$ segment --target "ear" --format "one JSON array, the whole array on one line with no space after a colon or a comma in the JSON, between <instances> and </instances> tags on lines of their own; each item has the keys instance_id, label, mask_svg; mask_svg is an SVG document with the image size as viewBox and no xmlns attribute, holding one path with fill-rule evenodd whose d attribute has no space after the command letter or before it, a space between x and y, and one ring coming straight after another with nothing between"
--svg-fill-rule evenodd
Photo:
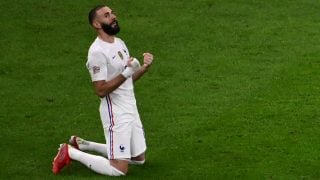
<instances>
[{"instance_id":1,"label":"ear","mask_svg":"<svg viewBox=\"0 0 320 180\"><path fill-rule=\"evenodd\" d=\"M94 21L93 23L93 27L97 29L101 29L101 25L98 21Z\"/></svg>"}]
</instances>

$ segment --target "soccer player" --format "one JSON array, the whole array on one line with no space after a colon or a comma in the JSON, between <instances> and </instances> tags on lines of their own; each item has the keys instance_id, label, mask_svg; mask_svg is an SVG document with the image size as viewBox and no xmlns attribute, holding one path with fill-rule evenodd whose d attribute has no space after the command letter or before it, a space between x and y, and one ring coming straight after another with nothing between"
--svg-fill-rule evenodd
<instances>
[{"instance_id":1,"label":"soccer player","mask_svg":"<svg viewBox=\"0 0 320 180\"><path fill-rule=\"evenodd\" d=\"M59 173L62 168L69 164L72 159L80 162L92 170L103 175L116 176L125 175L128 171L128 164L144 164L145 160L146 143L143 128L136 105L136 100L134 95L133 82L137 80L146 73L153 61L153 55L147 52L143 53L143 64L142 66L136 58L130 57L128 49L123 41L115 36L120 30L116 16L110 8L104 5L100 5L92 9L89 13L89 23L97 31L97 37L90 47L88 54L87 67L91 76L96 94L101 98L100 109L100 115L102 122L106 140L106 144L92 142L76 136L71 136L69 144L61 144L58 153L54 159L52 171L55 174ZM86 150L99 152L102 156L93 155L85 152Z\"/></svg>"}]
</instances>

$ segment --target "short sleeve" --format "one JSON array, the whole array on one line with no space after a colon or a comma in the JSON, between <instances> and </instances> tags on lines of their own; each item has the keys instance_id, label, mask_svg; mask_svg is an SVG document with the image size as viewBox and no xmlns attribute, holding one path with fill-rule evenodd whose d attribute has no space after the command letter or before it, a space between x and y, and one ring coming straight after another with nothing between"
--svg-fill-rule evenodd
<instances>
[{"instance_id":1,"label":"short sleeve","mask_svg":"<svg viewBox=\"0 0 320 180\"><path fill-rule=\"evenodd\" d=\"M107 59L105 55L101 52L97 51L98 52L92 52L88 54L87 68L88 68L92 81L95 82L93 81L107 80Z\"/></svg>"}]
</instances>

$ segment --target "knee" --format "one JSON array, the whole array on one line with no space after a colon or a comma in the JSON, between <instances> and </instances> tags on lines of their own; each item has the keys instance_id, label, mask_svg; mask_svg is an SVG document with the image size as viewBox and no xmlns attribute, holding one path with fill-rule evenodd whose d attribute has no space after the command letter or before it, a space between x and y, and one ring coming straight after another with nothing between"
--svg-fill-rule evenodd
<instances>
[{"instance_id":1,"label":"knee","mask_svg":"<svg viewBox=\"0 0 320 180\"><path fill-rule=\"evenodd\" d=\"M143 161L144 163L145 159L145 153L143 153L135 157L132 157L131 160L136 161Z\"/></svg>"},{"instance_id":2,"label":"knee","mask_svg":"<svg viewBox=\"0 0 320 180\"><path fill-rule=\"evenodd\" d=\"M127 173L127 171L120 170L115 167L112 167L112 171L111 176L125 176Z\"/></svg>"},{"instance_id":3,"label":"knee","mask_svg":"<svg viewBox=\"0 0 320 180\"><path fill-rule=\"evenodd\" d=\"M111 160L111 165L113 166L115 174L122 175L126 175L128 172L128 162L123 160Z\"/></svg>"},{"instance_id":4,"label":"knee","mask_svg":"<svg viewBox=\"0 0 320 180\"><path fill-rule=\"evenodd\" d=\"M143 165L145 162L145 154L143 153L135 157L132 157L130 162L128 163L138 165Z\"/></svg>"},{"instance_id":5,"label":"knee","mask_svg":"<svg viewBox=\"0 0 320 180\"><path fill-rule=\"evenodd\" d=\"M145 162L145 160L138 161L134 160L132 160L131 159L130 164L137 165L143 165Z\"/></svg>"}]
</instances>

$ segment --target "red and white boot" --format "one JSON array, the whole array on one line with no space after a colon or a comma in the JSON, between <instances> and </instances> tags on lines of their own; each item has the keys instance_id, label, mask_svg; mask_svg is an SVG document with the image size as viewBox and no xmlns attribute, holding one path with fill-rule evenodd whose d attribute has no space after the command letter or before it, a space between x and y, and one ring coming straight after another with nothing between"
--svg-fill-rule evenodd
<instances>
[{"instance_id":1,"label":"red and white boot","mask_svg":"<svg viewBox=\"0 0 320 180\"><path fill-rule=\"evenodd\" d=\"M61 145L57 154L54 159L52 165L53 163L52 171L54 174L58 174L66 165L70 164L71 159L69 155L68 148L69 145L65 143Z\"/></svg>"}]
</instances>

